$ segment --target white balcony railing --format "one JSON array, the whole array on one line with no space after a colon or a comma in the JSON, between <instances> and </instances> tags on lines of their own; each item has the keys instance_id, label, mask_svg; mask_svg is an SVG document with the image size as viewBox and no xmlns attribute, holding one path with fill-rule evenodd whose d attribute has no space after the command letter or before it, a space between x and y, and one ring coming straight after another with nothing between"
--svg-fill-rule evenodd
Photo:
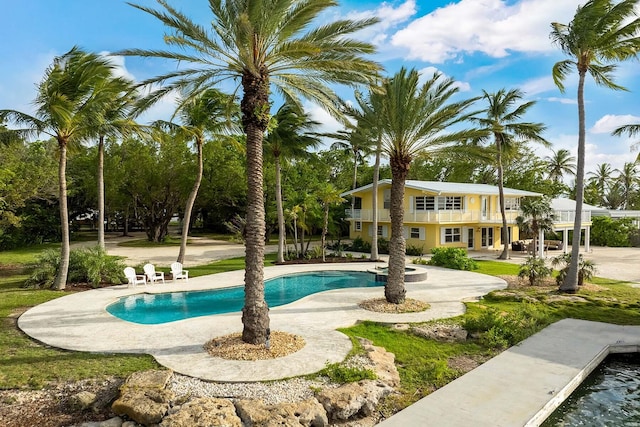
<instances>
[{"instance_id":1,"label":"white balcony railing","mask_svg":"<svg viewBox=\"0 0 640 427\"><path fill-rule=\"evenodd\" d=\"M404 218L404 222L437 224L444 223L501 223L502 220L500 212L491 212L483 213L479 211L449 210L441 211L419 211L409 212L405 211ZM346 209L345 213L348 219L364 221L373 221L373 209L355 209L352 213L351 209ZM573 223L575 219L575 211L554 211L554 223ZM378 220L384 222L390 221L390 211L386 208L377 210ZM515 211L511 210L506 212L507 221L510 223L515 223L516 218L521 215L521 211ZM582 222L591 222L591 211L583 211L582 216Z\"/></svg>"}]
</instances>

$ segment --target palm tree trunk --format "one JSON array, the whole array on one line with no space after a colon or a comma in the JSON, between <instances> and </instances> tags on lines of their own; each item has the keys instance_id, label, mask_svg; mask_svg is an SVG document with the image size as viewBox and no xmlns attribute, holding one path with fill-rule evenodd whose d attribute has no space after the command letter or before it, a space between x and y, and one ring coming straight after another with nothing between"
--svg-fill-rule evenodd
<instances>
[{"instance_id":1,"label":"palm tree trunk","mask_svg":"<svg viewBox=\"0 0 640 427\"><path fill-rule=\"evenodd\" d=\"M242 340L250 344L265 344L269 328L269 309L264 297L264 275L265 217L263 179L263 142L264 132L269 122L269 101L268 97L269 81L265 71L259 77L248 71L243 74L242 83L244 94L241 104L242 120L246 136L247 180L247 217L245 231L246 235L245 242L246 249L245 264L245 300L242 312L242 321L243 325Z\"/></svg>"},{"instance_id":2,"label":"palm tree trunk","mask_svg":"<svg viewBox=\"0 0 640 427\"><path fill-rule=\"evenodd\" d=\"M296 259L300 257L298 249L298 241L297 222L297 213L295 218L294 216L293 222L294 240L294 246L296 255Z\"/></svg>"},{"instance_id":3,"label":"palm tree trunk","mask_svg":"<svg viewBox=\"0 0 640 427\"><path fill-rule=\"evenodd\" d=\"M284 217L281 181L281 168L279 156L275 157L276 199L279 235L278 244L277 263L284 263L284 250L286 238L286 233Z\"/></svg>"},{"instance_id":4,"label":"palm tree trunk","mask_svg":"<svg viewBox=\"0 0 640 427\"><path fill-rule=\"evenodd\" d=\"M105 228L104 228L105 212L104 177L104 135L100 135L98 145L98 178L97 176L98 184L98 245L101 249L105 250Z\"/></svg>"},{"instance_id":5,"label":"palm tree trunk","mask_svg":"<svg viewBox=\"0 0 640 427\"><path fill-rule=\"evenodd\" d=\"M505 207L504 186L504 174L502 162L502 145L498 136L496 139L497 144L498 174L499 202L502 221L502 230L501 237L504 247L503 251L498 258L504 260L508 259L509 252L508 237L508 232Z\"/></svg>"},{"instance_id":6,"label":"palm tree trunk","mask_svg":"<svg viewBox=\"0 0 640 427\"><path fill-rule=\"evenodd\" d=\"M66 174L67 148L66 141L59 140L60 155L58 176L59 182L59 198L61 229L62 236L61 247L61 254L59 268L53 285L55 289L64 290L66 286L69 265L70 249L69 224L68 217Z\"/></svg>"},{"instance_id":7,"label":"palm tree trunk","mask_svg":"<svg viewBox=\"0 0 640 427\"><path fill-rule=\"evenodd\" d=\"M358 169L357 152L354 157L354 171L352 183L352 190L355 190L357 186L357 171ZM351 212L352 218L355 214L355 196L351 195ZM355 222L351 223L355 230Z\"/></svg>"},{"instance_id":8,"label":"palm tree trunk","mask_svg":"<svg viewBox=\"0 0 640 427\"><path fill-rule=\"evenodd\" d=\"M203 141L201 137L197 137L196 141L198 162L198 171L196 180L187 201L184 214L180 248L177 262L184 263L184 259L186 254L186 249L190 224L190 221L192 212L202 179L203 173Z\"/></svg>"},{"instance_id":9,"label":"palm tree trunk","mask_svg":"<svg viewBox=\"0 0 640 427\"><path fill-rule=\"evenodd\" d=\"M322 232L321 241L322 257L322 261L325 262L326 261L325 252L325 247L326 237L328 230L329 205L328 202L324 207L323 229Z\"/></svg>"},{"instance_id":10,"label":"palm tree trunk","mask_svg":"<svg viewBox=\"0 0 640 427\"><path fill-rule=\"evenodd\" d=\"M578 271L582 218L582 210L584 194L585 143L586 135L584 96L584 85L586 72L586 68L579 68L578 103L579 125L578 150L576 177L576 198L574 227L573 231L571 257L569 268L563 282L559 289L561 292L574 293L578 290Z\"/></svg>"},{"instance_id":11,"label":"palm tree trunk","mask_svg":"<svg viewBox=\"0 0 640 427\"><path fill-rule=\"evenodd\" d=\"M390 213L391 219L391 238L389 244L389 258L388 277L385 286L385 297L388 302L396 304L402 304L405 300L406 290L404 285L405 269L405 240L403 235L404 197L405 181L408 174L411 158L398 158L395 156L390 159L392 174L391 199ZM377 233L376 229L373 233Z\"/></svg>"},{"instance_id":12,"label":"palm tree trunk","mask_svg":"<svg viewBox=\"0 0 640 427\"><path fill-rule=\"evenodd\" d=\"M377 230L378 224L378 218L377 211L378 199L377 195L378 191L379 171L380 167L381 147L381 135L379 132L376 149L376 153L373 176L372 193L372 225L374 232L372 233L371 250L371 255L370 257L372 261L376 261L379 259Z\"/></svg>"}]
</instances>

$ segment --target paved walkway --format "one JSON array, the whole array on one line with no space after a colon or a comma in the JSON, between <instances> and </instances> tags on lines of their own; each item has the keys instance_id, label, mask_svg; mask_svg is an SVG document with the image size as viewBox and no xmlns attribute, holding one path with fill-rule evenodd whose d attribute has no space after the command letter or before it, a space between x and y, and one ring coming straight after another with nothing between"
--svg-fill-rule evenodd
<instances>
[{"instance_id":1,"label":"paved walkway","mask_svg":"<svg viewBox=\"0 0 640 427\"><path fill-rule=\"evenodd\" d=\"M307 343L302 350L282 358L260 361L233 361L210 357L203 349L204 343L213 338L242 330L241 315L237 313L201 317L157 325L144 325L127 322L113 317L104 308L121 297L143 292L154 293L218 288L242 284L244 271L236 271L190 279L188 283L140 286L136 288L121 286L99 289L68 295L37 306L29 310L19 318L18 325L28 335L48 345L70 350L98 352L144 353L153 355L159 363L180 373L209 380L238 382L271 380L313 373L323 369L327 362L331 363L343 361L352 347L350 339L335 329L352 325L361 319L385 322L418 322L455 316L464 313L463 300L477 298L493 290L504 288L507 284L499 278L474 273L437 268L438 267L415 267L428 269L428 280L407 284L407 297L429 302L431 308L421 313L399 314L381 314L360 309L357 304L364 299L383 297L383 287L334 290L311 295L288 305L272 308L270 312L271 329L301 335ZM325 270L365 270L373 268L373 263L350 263L346 264L278 266L265 268L265 279L295 272Z\"/></svg>"}]
</instances>

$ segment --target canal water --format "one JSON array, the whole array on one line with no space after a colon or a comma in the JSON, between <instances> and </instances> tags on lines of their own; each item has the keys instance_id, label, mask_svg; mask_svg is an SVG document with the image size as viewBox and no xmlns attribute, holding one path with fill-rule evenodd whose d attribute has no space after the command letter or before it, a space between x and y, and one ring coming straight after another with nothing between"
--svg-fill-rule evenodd
<instances>
[{"instance_id":1,"label":"canal water","mask_svg":"<svg viewBox=\"0 0 640 427\"><path fill-rule=\"evenodd\" d=\"M617 354L608 356L554 413L543 423L541 427L572 427L576 426L603 427L640 426L640 353L630 353L628 354Z\"/></svg>"}]
</instances>

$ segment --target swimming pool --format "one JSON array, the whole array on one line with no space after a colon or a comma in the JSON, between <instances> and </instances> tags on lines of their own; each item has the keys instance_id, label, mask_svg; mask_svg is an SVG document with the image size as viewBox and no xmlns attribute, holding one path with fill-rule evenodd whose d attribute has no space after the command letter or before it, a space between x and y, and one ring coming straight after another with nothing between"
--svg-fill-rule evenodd
<instances>
[{"instance_id":1,"label":"swimming pool","mask_svg":"<svg viewBox=\"0 0 640 427\"><path fill-rule=\"evenodd\" d=\"M193 291L153 294L146 293L126 296L107 306L106 310L112 315L124 320L141 324L160 324L194 317L235 312L241 311L244 305L244 286L226 288L203 291ZM373 274L367 272L349 271L320 271L282 276L265 281L265 298L270 308L290 303L311 294L335 289L384 286L382 282L376 282Z\"/></svg>"}]
</instances>

